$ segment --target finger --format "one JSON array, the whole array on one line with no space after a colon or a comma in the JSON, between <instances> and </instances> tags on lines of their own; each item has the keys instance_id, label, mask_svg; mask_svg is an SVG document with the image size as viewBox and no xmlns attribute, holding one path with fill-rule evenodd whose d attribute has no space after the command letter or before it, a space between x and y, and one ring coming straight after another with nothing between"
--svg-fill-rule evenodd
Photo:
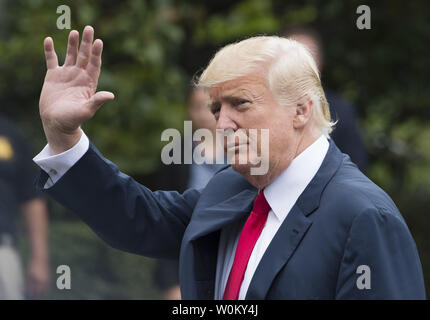
<instances>
[{"instance_id":1,"label":"finger","mask_svg":"<svg viewBox=\"0 0 430 320\"><path fill-rule=\"evenodd\" d=\"M81 68L85 68L87 66L90 56L92 49L92 45L94 33L94 29L90 26L86 26L84 29L82 36L81 46L80 46L78 55L77 60L77 66Z\"/></svg>"},{"instance_id":2,"label":"finger","mask_svg":"<svg viewBox=\"0 0 430 320\"><path fill-rule=\"evenodd\" d=\"M54 45L53 41L51 37L47 37L44 41L44 49L46 61L46 64L48 69L52 69L58 67L58 60L57 56L55 52Z\"/></svg>"},{"instance_id":3,"label":"finger","mask_svg":"<svg viewBox=\"0 0 430 320\"><path fill-rule=\"evenodd\" d=\"M79 32L75 30L72 30L69 34L68 42L67 51L66 57L64 65L68 66L75 65L77 60L78 52L79 36Z\"/></svg>"},{"instance_id":4,"label":"finger","mask_svg":"<svg viewBox=\"0 0 430 320\"><path fill-rule=\"evenodd\" d=\"M89 106L93 112L96 112L106 101L113 100L115 96L114 95L113 93L106 91L101 91L96 93L91 97L91 98L89 102Z\"/></svg>"},{"instance_id":5,"label":"finger","mask_svg":"<svg viewBox=\"0 0 430 320\"><path fill-rule=\"evenodd\" d=\"M103 43L100 39L96 39L93 44L91 55L88 66L87 65L87 70L91 77L92 77L96 82L100 73L101 63L101 58L103 47Z\"/></svg>"}]
</instances>

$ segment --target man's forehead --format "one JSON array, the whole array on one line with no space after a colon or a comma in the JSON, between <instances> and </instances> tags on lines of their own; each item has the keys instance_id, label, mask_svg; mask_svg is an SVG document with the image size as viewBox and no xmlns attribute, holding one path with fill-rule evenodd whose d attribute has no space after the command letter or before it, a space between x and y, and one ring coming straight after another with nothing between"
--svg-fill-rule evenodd
<instances>
[{"instance_id":1,"label":"man's forehead","mask_svg":"<svg viewBox=\"0 0 430 320\"><path fill-rule=\"evenodd\" d=\"M221 99L224 97L234 96L242 93L246 93L260 95L262 90L267 90L266 80L262 77L258 75L249 75L245 76L231 80L226 81L212 86L209 90L209 95L212 100L217 99Z\"/></svg>"}]
</instances>

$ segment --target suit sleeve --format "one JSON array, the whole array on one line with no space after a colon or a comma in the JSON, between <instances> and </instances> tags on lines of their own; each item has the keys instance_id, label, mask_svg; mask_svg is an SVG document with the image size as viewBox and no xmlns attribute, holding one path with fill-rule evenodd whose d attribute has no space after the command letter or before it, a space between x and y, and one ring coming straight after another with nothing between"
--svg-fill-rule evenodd
<instances>
[{"instance_id":1,"label":"suit sleeve","mask_svg":"<svg viewBox=\"0 0 430 320\"><path fill-rule=\"evenodd\" d=\"M45 171L41 170L36 182L38 188L81 218L97 235L114 248L155 258L165 258L174 259L178 258L181 241L196 203L200 196L199 191L192 189L188 190L181 194L175 191L159 191L153 192L118 170L114 164L102 156L91 142L89 149L52 187L44 189L44 185L49 176Z\"/></svg>"},{"instance_id":2,"label":"suit sleeve","mask_svg":"<svg viewBox=\"0 0 430 320\"><path fill-rule=\"evenodd\" d=\"M405 223L401 217L394 214L371 209L359 214L354 220L352 224L339 271L336 292L336 299L425 299L425 293L422 269L415 243Z\"/></svg>"}]
</instances>

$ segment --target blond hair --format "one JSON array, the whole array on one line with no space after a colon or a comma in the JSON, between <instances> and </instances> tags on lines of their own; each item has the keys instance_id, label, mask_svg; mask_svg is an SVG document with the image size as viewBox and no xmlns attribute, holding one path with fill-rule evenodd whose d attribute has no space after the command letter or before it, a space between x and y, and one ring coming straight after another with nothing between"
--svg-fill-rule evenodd
<instances>
[{"instance_id":1,"label":"blond hair","mask_svg":"<svg viewBox=\"0 0 430 320\"><path fill-rule=\"evenodd\" d=\"M278 100L281 105L295 105L299 103L305 98L312 99L314 108L313 117L324 135L328 137L334 124L331 120L329 107L321 84L319 71L312 56L305 46L294 40L273 36L258 36L225 46L217 52L196 82L197 87L209 88L220 83L256 73L265 75L268 87Z\"/></svg>"}]
</instances>

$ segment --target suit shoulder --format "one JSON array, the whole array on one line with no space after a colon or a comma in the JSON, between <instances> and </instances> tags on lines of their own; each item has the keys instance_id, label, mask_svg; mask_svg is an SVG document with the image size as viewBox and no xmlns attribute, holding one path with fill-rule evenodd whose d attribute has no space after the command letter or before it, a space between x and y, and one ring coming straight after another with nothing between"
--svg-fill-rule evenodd
<instances>
[{"instance_id":1,"label":"suit shoulder","mask_svg":"<svg viewBox=\"0 0 430 320\"><path fill-rule=\"evenodd\" d=\"M321 197L321 202L330 207L335 214L339 214L347 218L351 221L358 215L364 212L376 214L389 214L403 221L403 219L398 209L388 194L367 177L349 160L345 160L340 167L332 179L328 184Z\"/></svg>"}]
</instances>

